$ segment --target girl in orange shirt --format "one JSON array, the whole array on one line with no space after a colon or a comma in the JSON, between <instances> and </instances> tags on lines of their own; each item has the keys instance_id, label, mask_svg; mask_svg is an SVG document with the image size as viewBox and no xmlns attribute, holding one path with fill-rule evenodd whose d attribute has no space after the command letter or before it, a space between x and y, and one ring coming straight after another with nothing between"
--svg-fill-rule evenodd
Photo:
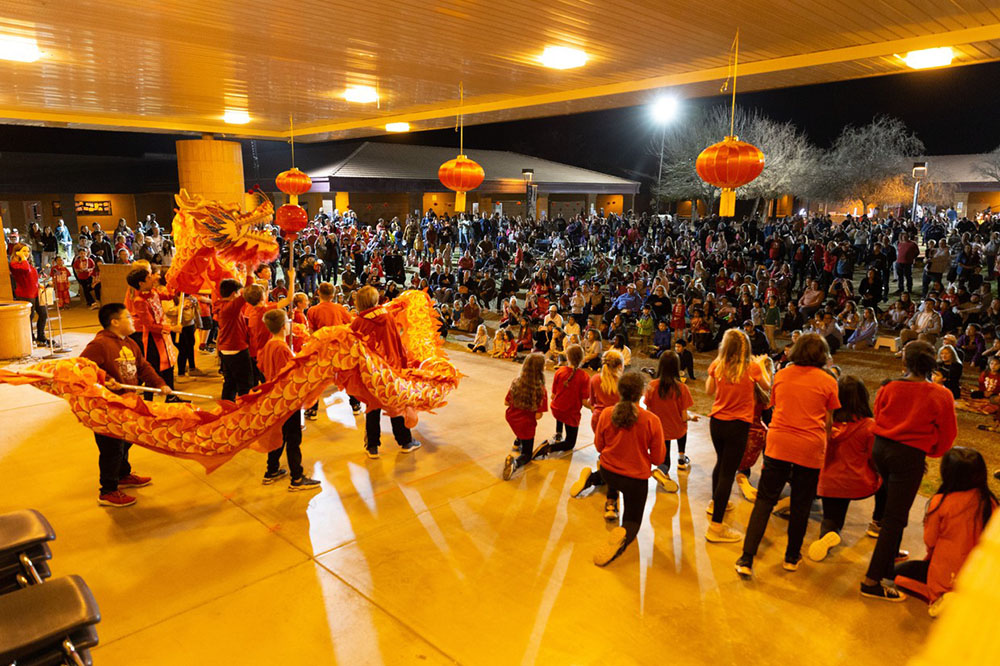
<instances>
[{"instance_id":1,"label":"girl in orange shirt","mask_svg":"<svg viewBox=\"0 0 1000 666\"><path fill-rule=\"evenodd\" d=\"M572 451L575 446L583 407L591 408L590 399L590 379L580 367L583 357L583 349L578 345L571 345L565 350L568 366L561 367L554 372L552 387L551 411L556 420L556 433L552 440L544 442L535 454L533 458L543 458L553 453ZM565 441L563 437L564 427L566 434Z\"/></svg>"},{"instance_id":2,"label":"girl in orange shirt","mask_svg":"<svg viewBox=\"0 0 1000 666\"><path fill-rule=\"evenodd\" d=\"M623 360L621 354L614 350L609 350L603 354L603 364L601 372L590 378L590 400L592 412L592 429L596 432L598 420L603 410L616 404L619 400L618 389L618 382L623 370ZM572 497L577 497L590 487L604 485L604 481L599 467L596 471L585 467L581 472L578 480L571 486L570 493ZM618 520L618 493L609 489L605 507L605 518L609 520Z\"/></svg>"},{"instance_id":3,"label":"girl in orange shirt","mask_svg":"<svg viewBox=\"0 0 1000 666\"><path fill-rule=\"evenodd\" d=\"M660 356L656 377L650 384L644 396L646 408L658 417L662 427L666 450L665 461L652 471L652 475L664 491L674 493L678 491L678 484L669 476L670 464L670 440L677 440L679 460L683 460L685 456L687 433L687 421L698 420L697 416L691 416L687 411L694 404L689 389L681 380L679 357L672 351L666 351Z\"/></svg>"},{"instance_id":4,"label":"girl in orange shirt","mask_svg":"<svg viewBox=\"0 0 1000 666\"><path fill-rule=\"evenodd\" d=\"M544 384L544 354L532 353L525 358L520 374L512 383L505 399L506 409L506 419L515 435L514 451L506 458L503 471L503 480L509 480L515 471L532 460L533 443L537 422L548 408L546 391Z\"/></svg>"},{"instance_id":5,"label":"girl in orange shirt","mask_svg":"<svg viewBox=\"0 0 1000 666\"><path fill-rule=\"evenodd\" d=\"M738 542L743 536L723 524L724 515L732 506L729 500L736 472L745 450L754 411L755 383L766 391L770 388L758 364L751 362L749 337L740 328L726 330L719 348L717 357L709 366L705 388L707 395L715 397L710 413L710 434L717 456L712 476L713 486L713 498L707 510L713 516L705 537L709 542L718 543Z\"/></svg>"}]
</instances>

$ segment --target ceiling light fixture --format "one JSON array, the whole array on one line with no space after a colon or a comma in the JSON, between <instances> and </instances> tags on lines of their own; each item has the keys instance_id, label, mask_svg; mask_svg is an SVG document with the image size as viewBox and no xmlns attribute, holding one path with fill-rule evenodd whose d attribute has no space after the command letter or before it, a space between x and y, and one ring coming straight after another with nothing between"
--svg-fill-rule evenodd
<instances>
[{"instance_id":1,"label":"ceiling light fixture","mask_svg":"<svg viewBox=\"0 0 1000 666\"><path fill-rule=\"evenodd\" d=\"M388 132L410 132L410 124L407 122L393 122L385 125L385 130Z\"/></svg>"},{"instance_id":2,"label":"ceiling light fixture","mask_svg":"<svg viewBox=\"0 0 1000 666\"><path fill-rule=\"evenodd\" d=\"M236 109L227 109L224 114L223 119L227 124L236 124L240 125L250 123L250 118L249 114L246 110Z\"/></svg>"},{"instance_id":3,"label":"ceiling light fixture","mask_svg":"<svg viewBox=\"0 0 1000 666\"><path fill-rule=\"evenodd\" d=\"M954 56L954 50L950 47L939 47L908 52L903 59L906 64L911 68L916 69L922 69L947 66L952 63Z\"/></svg>"},{"instance_id":4,"label":"ceiling light fixture","mask_svg":"<svg viewBox=\"0 0 1000 666\"><path fill-rule=\"evenodd\" d=\"M374 87L368 86L349 86L344 92L343 96L347 101L357 103L372 103L378 101L378 94Z\"/></svg>"},{"instance_id":5,"label":"ceiling light fixture","mask_svg":"<svg viewBox=\"0 0 1000 666\"><path fill-rule=\"evenodd\" d=\"M588 56L584 51L574 48L558 46L546 46L539 60L543 66L550 68L564 70L583 66L588 61Z\"/></svg>"},{"instance_id":6,"label":"ceiling light fixture","mask_svg":"<svg viewBox=\"0 0 1000 666\"><path fill-rule=\"evenodd\" d=\"M0 35L0 59L4 60L29 63L38 60L42 55L35 39L21 36L11 35Z\"/></svg>"}]
</instances>

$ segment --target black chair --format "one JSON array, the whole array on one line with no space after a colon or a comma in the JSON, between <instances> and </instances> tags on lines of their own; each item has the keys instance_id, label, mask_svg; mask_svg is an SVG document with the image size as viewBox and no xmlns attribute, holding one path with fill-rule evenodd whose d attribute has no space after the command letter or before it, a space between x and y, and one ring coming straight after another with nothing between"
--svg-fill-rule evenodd
<instances>
[{"instance_id":1,"label":"black chair","mask_svg":"<svg viewBox=\"0 0 1000 666\"><path fill-rule=\"evenodd\" d=\"M55 533L48 521L39 512L32 510L21 510L0 515L0 595L6 594L15 590L40 583L52 575L47 562L51 557L51 552L47 543L55 539Z\"/></svg>"},{"instance_id":2,"label":"black chair","mask_svg":"<svg viewBox=\"0 0 1000 666\"><path fill-rule=\"evenodd\" d=\"M100 621L99 607L87 586L78 575L54 579L43 585L34 585L0 596L0 664L23 666L53 666L61 664L76 666L89 666L92 662L89 649L99 643L95 625Z\"/></svg>"}]
</instances>

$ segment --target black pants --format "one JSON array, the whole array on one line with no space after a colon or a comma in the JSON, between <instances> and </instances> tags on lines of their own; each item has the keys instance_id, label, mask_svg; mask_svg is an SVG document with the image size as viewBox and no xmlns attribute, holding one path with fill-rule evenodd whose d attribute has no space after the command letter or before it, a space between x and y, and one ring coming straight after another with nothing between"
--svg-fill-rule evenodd
<instances>
[{"instance_id":1,"label":"black pants","mask_svg":"<svg viewBox=\"0 0 1000 666\"><path fill-rule=\"evenodd\" d=\"M634 540L639 530L642 521L648 490L648 480L629 477L604 469L602 473L610 491L615 493L622 492L624 503L621 524L626 530L626 545Z\"/></svg>"},{"instance_id":2,"label":"black pants","mask_svg":"<svg viewBox=\"0 0 1000 666\"><path fill-rule=\"evenodd\" d=\"M666 473L670 471L671 466L670 462L671 454L671 440L665 440L666 455L663 463L657 468ZM678 438L677 441L678 454L682 455L686 452L686 447L687 433Z\"/></svg>"},{"instance_id":3,"label":"black pants","mask_svg":"<svg viewBox=\"0 0 1000 666\"><path fill-rule=\"evenodd\" d=\"M133 334L143 352L146 359L167 385L172 389L174 388L173 371L173 366L164 370L160 370L160 356L158 348L151 336L148 348L143 348L142 339L142 334L138 333ZM144 399L148 401L153 399L153 394L149 392L144 394Z\"/></svg>"},{"instance_id":4,"label":"black pants","mask_svg":"<svg viewBox=\"0 0 1000 666\"><path fill-rule=\"evenodd\" d=\"M909 512L920 486L924 471L925 452L895 441L876 436L872 455L873 461L886 489L885 511L881 523L881 530L866 574L869 579L877 581L893 576L895 558L898 553L903 533L908 521Z\"/></svg>"},{"instance_id":5,"label":"black pants","mask_svg":"<svg viewBox=\"0 0 1000 666\"><path fill-rule=\"evenodd\" d=\"M303 474L302 458L301 449L302 435L300 411L296 410L288 418L282 426L282 446L269 452L267 459L267 472L272 474L278 471L280 467L280 458L283 450L285 451L290 473L292 479L299 479Z\"/></svg>"},{"instance_id":6,"label":"black pants","mask_svg":"<svg viewBox=\"0 0 1000 666\"><path fill-rule=\"evenodd\" d=\"M894 576L902 576L919 582L926 583L927 581L930 560L908 560L895 565L894 570Z\"/></svg>"},{"instance_id":7,"label":"black pants","mask_svg":"<svg viewBox=\"0 0 1000 666\"><path fill-rule=\"evenodd\" d=\"M852 500L844 498L822 498L822 510L823 516L820 531L820 537L830 532L840 533L844 525L848 508ZM872 517L873 521L881 523L885 511L886 487L884 483L875 493L875 505Z\"/></svg>"},{"instance_id":8,"label":"black pants","mask_svg":"<svg viewBox=\"0 0 1000 666\"><path fill-rule=\"evenodd\" d=\"M679 356L680 360L680 372L687 372L688 378L692 380L696 379L694 371L693 355L689 356L685 354Z\"/></svg>"},{"instance_id":9,"label":"black pants","mask_svg":"<svg viewBox=\"0 0 1000 666\"><path fill-rule=\"evenodd\" d=\"M897 286L899 291L904 291L911 292L913 284L912 275L912 264L895 263L895 267L897 275Z\"/></svg>"},{"instance_id":10,"label":"black pants","mask_svg":"<svg viewBox=\"0 0 1000 666\"><path fill-rule=\"evenodd\" d=\"M717 460L712 473L712 482L714 507L711 522L722 523L737 470L745 451L750 427L750 423L738 420L727 421L711 417L710 422L710 434L717 456Z\"/></svg>"},{"instance_id":11,"label":"black pants","mask_svg":"<svg viewBox=\"0 0 1000 666\"><path fill-rule=\"evenodd\" d=\"M757 492L757 496L747 529L743 549L743 557L751 561L756 554L772 511L786 483L791 483L791 512L788 527L788 535L785 558L789 562L797 562L800 558L801 547L807 527L812 504L815 497L820 470L769 457L765 455Z\"/></svg>"},{"instance_id":12,"label":"black pants","mask_svg":"<svg viewBox=\"0 0 1000 666\"><path fill-rule=\"evenodd\" d=\"M377 449L380 443L381 431L380 419L381 417L381 409L374 409L366 413L366 445L370 447L374 446ZM412 441L412 436L411 432L405 425L405 420L403 416L390 417L392 431L397 443L401 446L408 444Z\"/></svg>"},{"instance_id":13,"label":"black pants","mask_svg":"<svg viewBox=\"0 0 1000 666\"><path fill-rule=\"evenodd\" d=\"M195 371L195 326L193 324L183 327L178 335L175 343L178 349L177 370L179 375L184 375L188 368Z\"/></svg>"},{"instance_id":14,"label":"black pants","mask_svg":"<svg viewBox=\"0 0 1000 666\"><path fill-rule=\"evenodd\" d=\"M40 305L38 297L31 299L16 296L16 300L30 303L32 315L37 316L35 341L46 340L45 329L47 318L47 311L46 307Z\"/></svg>"},{"instance_id":15,"label":"black pants","mask_svg":"<svg viewBox=\"0 0 1000 666\"><path fill-rule=\"evenodd\" d=\"M82 292L87 305L89 306L95 303L93 283L93 277L89 277L84 279L78 279L78 283Z\"/></svg>"},{"instance_id":16,"label":"black pants","mask_svg":"<svg viewBox=\"0 0 1000 666\"><path fill-rule=\"evenodd\" d=\"M586 369L590 369L595 371L599 371L601 367L601 361L600 357L596 357L584 363L583 363L581 367Z\"/></svg>"},{"instance_id":17,"label":"black pants","mask_svg":"<svg viewBox=\"0 0 1000 666\"><path fill-rule=\"evenodd\" d=\"M554 452L561 451L570 451L574 449L577 439L579 426L570 426L558 420L556 422L556 433L561 434L565 427L565 439L561 442L551 444L550 450Z\"/></svg>"},{"instance_id":18,"label":"black pants","mask_svg":"<svg viewBox=\"0 0 1000 666\"><path fill-rule=\"evenodd\" d=\"M220 361L224 378L221 398L225 400L235 400L237 396L244 395L252 389L253 383L253 371L249 351L245 349L235 354L220 354Z\"/></svg>"},{"instance_id":19,"label":"black pants","mask_svg":"<svg viewBox=\"0 0 1000 666\"><path fill-rule=\"evenodd\" d=\"M116 492L119 481L131 473L131 468L128 458L128 453L132 444L120 439L116 439L95 433L95 438L99 451L100 495Z\"/></svg>"}]
</instances>

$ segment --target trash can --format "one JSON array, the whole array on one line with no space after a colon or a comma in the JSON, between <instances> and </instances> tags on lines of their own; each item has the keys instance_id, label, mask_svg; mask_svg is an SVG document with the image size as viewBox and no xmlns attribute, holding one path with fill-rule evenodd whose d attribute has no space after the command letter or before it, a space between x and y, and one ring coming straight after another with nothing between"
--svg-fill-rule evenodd
<instances>
[{"instance_id":1,"label":"trash can","mask_svg":"<svg viewBox=\"0 0 1000 666\"><path fill-rule=\"evenodd\" d=\"M31 333L31 304L23 301L0 301L0 359L20 359L30 356L33 349Z\"/></svg>"}]
</instances>

